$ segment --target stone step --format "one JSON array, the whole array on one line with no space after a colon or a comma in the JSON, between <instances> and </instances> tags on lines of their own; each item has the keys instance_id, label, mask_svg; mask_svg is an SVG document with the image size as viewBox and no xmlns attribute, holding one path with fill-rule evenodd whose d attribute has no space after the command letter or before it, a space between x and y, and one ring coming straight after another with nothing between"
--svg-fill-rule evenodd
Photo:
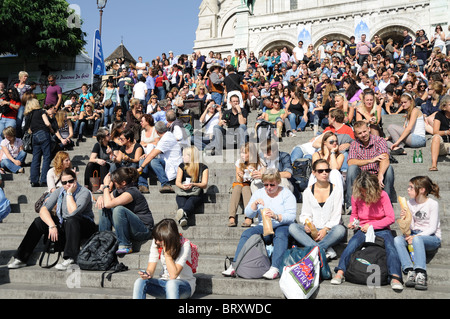
<instances>
[{"instance_id":1,"label":"stone step","mask_svg":"<svg viewBox=\"0 0 450 319\"><path fill-rule=\"evenodd\" d=\"M442 279L449 276L450 270L443 267L433 271L434 275L430 275L428 280L429 288L427 293L405 288L401 294L396 293L388 286L372 289L362 285L357 285L346 282L339 286L332 286L329 281L322 281L318 292L315 297L319 299L344 298L367 298L388 299L393 298L397 299L406 298L448 298L449 285L442 284ZM71 289L88 289L92 291L100 289L101 273L97 271L63 272L52 269L42 269L38 266L32 266L14 270L0 268L0 278L8 277L10 283L26 285L30 282L41 287L57 287L57 290L66 288L69 281L69 287L77 282L74 278L79 279L80 288ZM251 280L239 278L226 278L219 274L215 275L199 273L195 275L197 279L197 286L196 293L207 295L211 294L228 295L237 298L243 296L279 298L284 297L279 286L279 279L273 280L256 279ZM113 274L111 281L105 280L105 289L115 289L120 298L130 293L134 282L138 278L137 270L132 269L124 272ZM49 290L55 292L54 288Z\"/></svg>"}]
</instances>

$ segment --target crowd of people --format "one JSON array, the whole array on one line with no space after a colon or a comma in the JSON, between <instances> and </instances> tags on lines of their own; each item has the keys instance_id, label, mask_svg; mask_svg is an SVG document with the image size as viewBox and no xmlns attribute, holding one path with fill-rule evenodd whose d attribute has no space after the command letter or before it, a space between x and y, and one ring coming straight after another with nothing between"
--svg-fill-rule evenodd
<instances>
[{"instance_id":1,"label":"crowd of people","mask_svg":"<svg viewBox=\"0 0 450 319\"><path fill-rule=\"evenodd\" d=\"M251 227L255 217L265 214L273 220L274 235L264 239L275 244L271 267L264 277L270 279L278 278L282 256L291 238L301 245L317 244L331 259L337 255L332 248L344 238L345 232L341 212L351 214L349 228L356 231L341 258L332 284L341 284L349 257L364 239L369 225L385 240L392 288L402 290L402 272L408 275L408 286L426 290L426 265L422 263L409 264L405 255L405 242L421 247L418 254L437 248L440 241L438 208L432 204L423 206L429 194L438 195L437 185L425 177L411 180L409 210L426 209L428 214L415 215L411 225L414 235L394 240L389 230L394 221L394 170L390 164L393 157L406 154L405 148L424 148L427 134L432 136L430 171L437 171L438 156L448 154L450 143L450 40L439 25L430 39L423 30L416 31L415 40L405 29L402 43L385 42L375 34L372 44L364 35L358 40L352 37L349 43L325 38L316 49L311 45L304 49L302 40L293 48L255 53L240 49L223 59L220 53L164 54L145 64L142 58L134 66L120 59L110 65L110 75L100 95L94 96L84 84L79 95L69 96L65 101L53 75L49 75L46 98L42 106L27 83L28 73L20 71L18 83L6 89L0 82L2 170L22 174L27 152L33 154L30 171L31 187L48 187L49 197L20 247L10 268L24 267L39 235L49 233L51 238L57 237L56 229L64 225L66 237L70 234L74 209L84 235L92 233L92 201L80 208L79 201L84 200L85 189L98 194L96 207L102 211L99 228L104 231L114 228L120 243L118 254L133 253L133 243L151 239L154 228L165 230L154 237L149 266L135 285L135 297L141 298L154 289L153 275L158 247L165 250L166 277L186 276L187 283L177 286L186 291L174 295L191 296L193 292L192 273L186 273L176 265L189 259L188 245L175 244L179 239L170 222L156 226L144 195L149 192L149 177L159 180L161 193L176 193L177 211L174 219L184 228L201 203L204 190L208 187L209 170L201 155L221 156L231 140L240 148L240 158L236 160L236 182L231 184L228 227L237 227L237 208L242 198L245 214L241 227ZM86 140L87 135L96 138L85 172L83 186L79 183L67 152ZM311 159L312 171L308 186L299 188L293 168L296 160ZM279 150L284 138L294 138L309 128L315 131L311 142L298 144L290 153ZM80 235L67 242L63 262L57 269L66 269L75 259ZM262 220L259 224L244 231L236 251L236 256L251 234L262 233ZM383 117L404 113L404 126L383 126ZM319 236L311 240L311 229L305 225L306 217L319 229ZM251 113L257 113L255 128L248 127L248 119ZM302 211L296 222L296 202L303 202ZM169 230L175 241L169 244L165 239ZM59 218L47 214L55 207ZM235 271L231 266L223 275L231 275ZM199 105L198 111L188 105Z\"/></svg>"}]
</instances>

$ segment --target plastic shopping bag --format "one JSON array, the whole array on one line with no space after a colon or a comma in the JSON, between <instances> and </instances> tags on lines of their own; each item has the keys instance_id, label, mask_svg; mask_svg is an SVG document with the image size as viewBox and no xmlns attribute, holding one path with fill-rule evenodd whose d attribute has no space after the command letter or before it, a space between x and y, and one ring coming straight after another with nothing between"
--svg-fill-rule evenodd
<instances>
[{"instance_id":1,"label":"plastic shopping bag","mask_svg":"<svg viewBox=\"0 0 450 319\"><path fill-rule=\"evenodd\" d=\"M316 245L304 258L297 263L290 266L285 266L279 282L282 291L287 299L309 299L319 286L320 268L320 264L319 249Z\"/></svg>"}]
</instances>

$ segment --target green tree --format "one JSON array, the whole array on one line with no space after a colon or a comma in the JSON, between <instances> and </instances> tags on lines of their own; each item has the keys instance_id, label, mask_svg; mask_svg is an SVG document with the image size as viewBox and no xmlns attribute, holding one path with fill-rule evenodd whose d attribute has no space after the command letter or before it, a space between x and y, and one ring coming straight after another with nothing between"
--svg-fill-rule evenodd
<instances>
[{"instance_id":1,"label":"green tree","mask_svg":"<svg viewBox=\"0 0 450 319\"><path fill-rule=\"evenodd\" d=\"M75 27L70 21L72 14L71 9L68 10L69 4L64 0L0 0L0 22L2 34L0 37L0 53L7 53L16 54L25 59L36 57L47 59L60 55L71 56L76 56L83 48L86 43L84 39L86 35L81 29L81 22L79 27Z\"/></svg>"}]
</instances>

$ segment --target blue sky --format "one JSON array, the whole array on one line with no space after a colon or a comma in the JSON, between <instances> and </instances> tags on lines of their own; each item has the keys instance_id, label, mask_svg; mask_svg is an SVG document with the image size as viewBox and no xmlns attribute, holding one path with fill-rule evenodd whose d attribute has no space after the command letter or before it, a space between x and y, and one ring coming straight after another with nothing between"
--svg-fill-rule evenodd
<instances>
[{"instance_id":1,"label":"blue sky","mask_svg":"<svg viewBox=\"0 0 450 319\"><path fill-rule=\"evenodd\" d=\"M125 46L137 61L139 56L143 56L143 61L150 61L163 52L167 54L171 50L177 55L183 53L191 54L194 44L196 31L198 24L198 16L201 0L130 0L126 1L118 0L109 0L103 12L102 39L104 56L107 57L120 45L122 38ZM82 29L86 34L86 49L90 57L92 57L93 47L93 38L95 30L99 28L100 16L96 0L66 0L70 5L77 5L80 9L82 21L83 19Z\"/></svg>"}]
</instances>

